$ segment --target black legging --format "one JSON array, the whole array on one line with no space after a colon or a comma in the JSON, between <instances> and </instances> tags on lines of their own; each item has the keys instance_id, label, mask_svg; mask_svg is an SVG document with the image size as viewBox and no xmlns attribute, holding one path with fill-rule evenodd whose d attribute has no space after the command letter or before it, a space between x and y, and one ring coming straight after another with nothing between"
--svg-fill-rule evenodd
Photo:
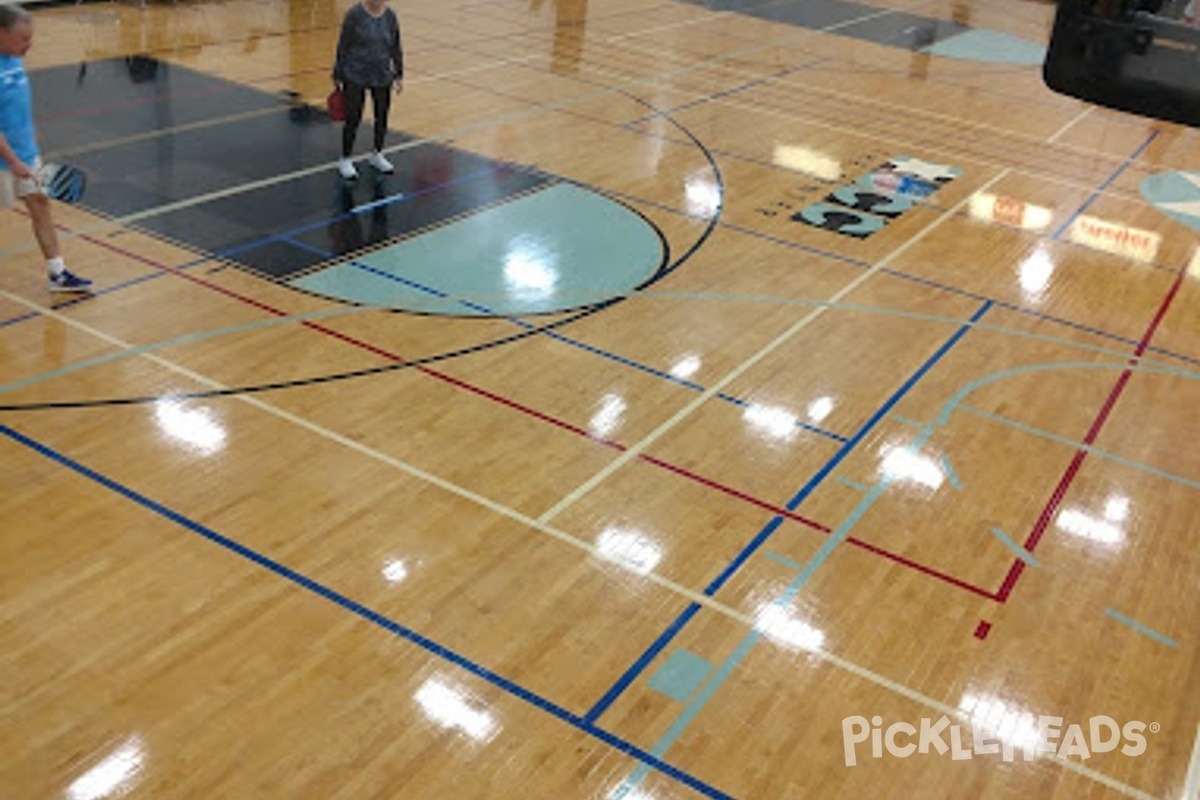
<instances>
[{"instance_id":1,"label":"black legging","mask_svg":"<svg viewBox=\"0 0 1200 800\"><path fill-rule=\"evenodd\" d=\"M351 155L358 128L361 122L364 108L366 91L370 91L374 113L374 150L379 151L383 149L385 137L388 127L388 119L390 107L390 86L378 87L366 87L352 83L346 82L343 90L345 105L345 121L343 131L342 154L347 158Z\"/></svg>"}]
</instances>

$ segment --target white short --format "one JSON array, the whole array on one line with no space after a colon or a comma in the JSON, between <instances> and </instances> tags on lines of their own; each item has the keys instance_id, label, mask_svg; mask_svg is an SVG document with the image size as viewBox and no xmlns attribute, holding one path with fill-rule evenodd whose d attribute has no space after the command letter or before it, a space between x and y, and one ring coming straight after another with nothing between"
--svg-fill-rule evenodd
<instances>
[{"instance_id":1,"label":"white short","mask_svg":"<svg viewBox=\"0 0 1200 800\"><path fill-rule=\"evenodd\" d=\"M16 178L10 170L0 170L0 207L5 208L10 207L18 200L34 194L46 194L44 181L40 178L43 166L39 158L31 166L34 173L34 178L22 179Z\"/></svg>"}]
</instances>

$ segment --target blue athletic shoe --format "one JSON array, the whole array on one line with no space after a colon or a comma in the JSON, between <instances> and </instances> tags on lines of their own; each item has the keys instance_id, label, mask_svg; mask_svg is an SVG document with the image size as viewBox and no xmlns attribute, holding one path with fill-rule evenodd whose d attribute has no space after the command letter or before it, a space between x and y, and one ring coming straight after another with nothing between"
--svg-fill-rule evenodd
<instances>
[{"instance_id":1,"label":"blue athletic shoe","mask_svg":"<svg viewBox=\"0 0 1200 800\"><path fill-rule=\"evenodd\" d=\"M64 270L57 275L49 278L48 287L51 292L90 292L92 288L92 281L79 277L64 269Z\"/></svg>"}]
</instances>

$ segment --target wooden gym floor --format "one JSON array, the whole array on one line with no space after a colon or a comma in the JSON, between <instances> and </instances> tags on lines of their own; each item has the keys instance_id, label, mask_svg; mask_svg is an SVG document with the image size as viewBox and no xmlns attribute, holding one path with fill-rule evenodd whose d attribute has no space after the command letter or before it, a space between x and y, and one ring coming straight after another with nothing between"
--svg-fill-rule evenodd
<instances>
[{"instance_id":1,"label":"wooden gym floor","mask_svg":"<svg viewBox=\"0 0 1200 800\"><path fill-rule=\"evenodd\" d=\"M1050 95L1035 64L1054 6L1032 0L397 0L408 70L386 145L398 171L343 185L335 170L340 128L322 113L343 0L234 1L38 6L30 70L45 158L82 165L90 179L82 204L55 207L69 266L98 284L90 299L48 295L25 215L0 211L0 708L0 792L6 799L697 798L1195 798L1200 779L1200 522L1200 133Z\"/></svg>"}]
</instances>

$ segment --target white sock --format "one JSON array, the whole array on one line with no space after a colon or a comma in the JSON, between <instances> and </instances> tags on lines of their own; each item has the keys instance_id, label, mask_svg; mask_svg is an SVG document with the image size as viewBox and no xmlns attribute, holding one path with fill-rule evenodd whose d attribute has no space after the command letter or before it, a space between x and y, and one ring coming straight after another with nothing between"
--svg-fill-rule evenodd
<instances>
[{"instance_id":1,"label":"white sock","mask_svg":"<svg viewBox=\"0 0 1200 800\"><path fill-rule=\"evenodd\" d=\"M57 257L47 260L46 264L48 272L51 277L56 277L65 271L65 263L62 257Z\"/></svg>"}]
</instances>

